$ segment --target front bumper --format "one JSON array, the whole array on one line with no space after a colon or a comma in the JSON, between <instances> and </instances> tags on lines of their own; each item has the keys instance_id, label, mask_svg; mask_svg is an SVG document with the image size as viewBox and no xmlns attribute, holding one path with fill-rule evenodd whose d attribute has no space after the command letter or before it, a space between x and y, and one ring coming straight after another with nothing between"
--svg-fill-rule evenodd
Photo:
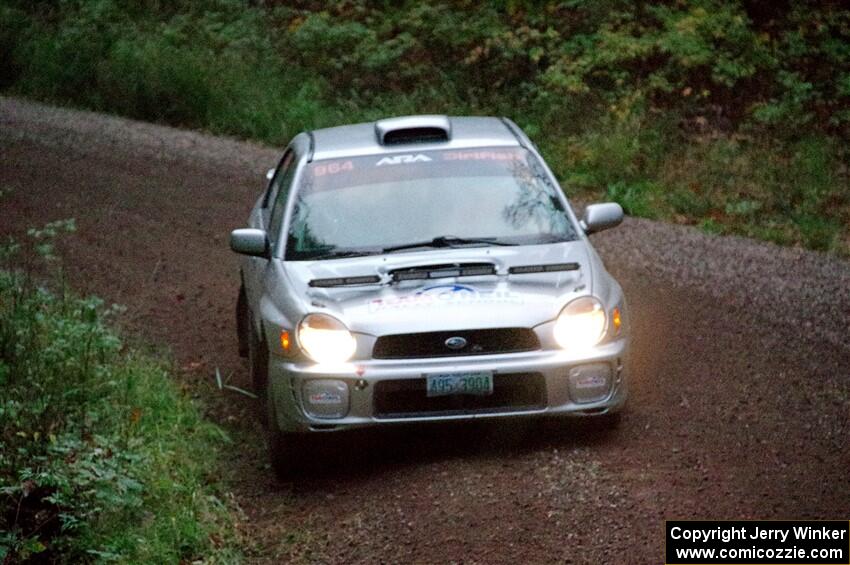
<instances>
[{"instance_id":1,"label":"front bumper","mask_svg":"<svg viewBox=\"0 0 850 565\"><path fill-rule=\"evenodd\" d=\"M332 367L306 363L297 363L271 355L269 366L269 393L278 427L284 432L328 431L398 423L462 420L485 418L542 416L585 416L617 412L623 405L627 397L626 374L628 339L624 337L601 345L579 355L560 350L492 355L419 359L358 361ZM545 388L537 403L521 406L492 406L485 409L458 409L397 414L376 412L376 385L383 381L417 380L422 383L421 394L425 397L424 378L428 374L473 372L492 371L495 379L525 378L530 374ZM322 379L331 379L345 384L348 400L344 415L337 414L327 417L317 417L306 409L305 384ZM603 393L593 400L578 398L574 381L571 389L571 378L585 366L610 367L610 377Z\"/></svg>"}]
</instances>

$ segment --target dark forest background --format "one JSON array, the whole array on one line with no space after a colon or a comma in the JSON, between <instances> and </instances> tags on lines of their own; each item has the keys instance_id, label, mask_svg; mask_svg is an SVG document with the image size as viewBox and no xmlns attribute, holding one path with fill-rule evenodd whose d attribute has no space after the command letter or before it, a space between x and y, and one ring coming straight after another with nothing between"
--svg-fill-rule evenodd
<instances>
[{"instance_id":1,"label":"dark forest background","mask_svg":"<svg viewBox=\"0 0 850 565\"><path fill-rule=\"evenodd\" d=\"M716 0L637 2L619 0L374 2L365 0L244 2L237 0L0 0L0 87L8 93L283 145L300 130L394 115L425 112L508 115L535 138L572 198L619 200L630 214L699 226L713 233L735 233L847 255L850 251L850 188L847 165L850 134L850 9L845 2L804 0Z\"/></svg>"}]
</instances>

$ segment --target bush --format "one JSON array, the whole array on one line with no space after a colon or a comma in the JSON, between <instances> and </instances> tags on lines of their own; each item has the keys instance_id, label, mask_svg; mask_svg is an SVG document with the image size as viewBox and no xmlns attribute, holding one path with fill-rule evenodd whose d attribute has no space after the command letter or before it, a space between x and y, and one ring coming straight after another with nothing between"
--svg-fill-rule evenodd
<instances>
[{"instance_id":1,"label":"bush","mask_svg":"<svg viewBox=\"0 0 850 565\"><path fill-rule=\"evenodd\" d=\"M33 273L7 268L0 270L0 427L0 562L37 560L62 562L99 561L170 563L202 557L212 561L237 559L230 515L215 477L215 453L227 441L222 431L202 418L196 406L180 392L163 364L126 347L106 323L118 310L105 308L100 299L73 297L60 286L56 292L35 284ZM54 262L51 240L59 233L73 227L73 223L58 222L31 232L31 252ZM2 248L5 258L28 251L12 241Z\"/></svg>"}]
</instances>

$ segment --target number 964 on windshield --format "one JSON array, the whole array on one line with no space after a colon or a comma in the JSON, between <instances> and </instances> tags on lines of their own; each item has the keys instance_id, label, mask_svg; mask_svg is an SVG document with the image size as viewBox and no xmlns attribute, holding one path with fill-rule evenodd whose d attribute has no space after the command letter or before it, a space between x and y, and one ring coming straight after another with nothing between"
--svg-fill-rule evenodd
<instances>
[{"instance_id":1,"label":"number 964 on windshield","mask_svg":"<svg viewBox=\"0 0 850 565\"><path fill-rule=\"evenodd\" d=\"M493 393L493 377L492 372L469 372L427 375L427 396L430 397L460 394L475 395L489 395Z\"/></svg>"}]
</instances>

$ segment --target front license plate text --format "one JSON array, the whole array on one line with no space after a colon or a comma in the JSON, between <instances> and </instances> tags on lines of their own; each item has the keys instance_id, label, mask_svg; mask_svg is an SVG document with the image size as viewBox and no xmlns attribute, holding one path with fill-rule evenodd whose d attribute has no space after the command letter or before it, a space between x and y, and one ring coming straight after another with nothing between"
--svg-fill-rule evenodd
<instances>
[{"instance_id":1,"label":"front license plate text","mask_svg":"<svg viewBox=\"0 0 850 565\"><path fill-rule=\"evenodd\" d=\"M430 397L461 394L474 395L489 395L493 393L493 374L489 371L481 371L477 372L455 373L427 375L427 396Z\"/></svg>"}]
</instances>

